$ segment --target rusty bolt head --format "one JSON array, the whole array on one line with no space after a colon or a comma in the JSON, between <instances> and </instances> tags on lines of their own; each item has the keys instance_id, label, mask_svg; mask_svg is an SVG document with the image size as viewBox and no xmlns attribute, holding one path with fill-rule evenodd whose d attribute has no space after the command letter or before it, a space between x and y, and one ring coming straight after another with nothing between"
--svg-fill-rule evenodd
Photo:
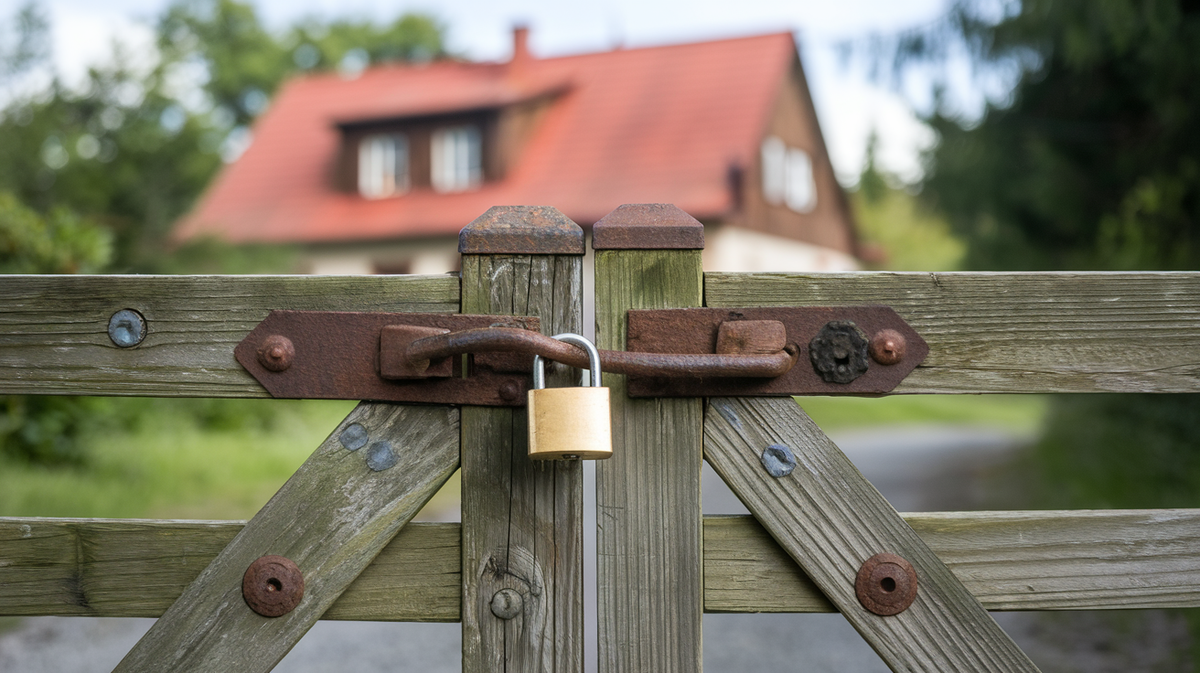
<instances>
[{"instance_id":1,"label":"rusty bolt head","mask_svg":"<svg viewBox=\"0 0 1200 673\"><path fill-rule=\"evenodd\" d=\"M293 610L302 601L304 590L304 581L302 573L294 562L282 556L268 555L255 560L248 568L243 578L243 596L246 603L254 612L267 617L279 617Z\"/></svg>"},{"instance_id":2,"label":"rusty bolt head","mask_svg":"<svg viewBox=\"0 0 1200 673\"><path fill-rule=\"evenodd\" d=\"M883 365L891 365L899 363L904 357L906 350L906 341L903 335L892 329L884 329L874 334L870 342L869 351L872 359Z\"/></svg>"},{"instance_id":3,"label":"rusty bolt head","mask_svg":"<svg viewBox=\"0 0 1200 673\"><path fill-rule=\"evenodd\" d=\"M507 402L514 402L520 397L521 389L519 385L513 381L507 381L502 383L498 391L501 399Z\"/></svg>"},{"instance_id":4,"label":"rusty bolt head","mask_svg":"<svg viewBox=\"0 0 1200 673\"><path fill-rule=\"evenodd\" d=\"M265 369L275 372L281 372L287 370L292 364L295 354L295 348L290 339L281 335L269 335L264 339L257 352L257 360Z\"/></svg>"},{"instance_id":5,"label":"rusty bolt head","mask_svg":"<svg viewBox=\"0 0 1200 673\"><path fill-rule=\"evenodd\" d=\"M873 556L864 562L857 575L855 585L856 595L862 606L872 613L883 616L897 615L907 609L916 598L918 585L916 573L912 565L903 558L893 554L883 553Z\"/></svg>"}]
</instances>

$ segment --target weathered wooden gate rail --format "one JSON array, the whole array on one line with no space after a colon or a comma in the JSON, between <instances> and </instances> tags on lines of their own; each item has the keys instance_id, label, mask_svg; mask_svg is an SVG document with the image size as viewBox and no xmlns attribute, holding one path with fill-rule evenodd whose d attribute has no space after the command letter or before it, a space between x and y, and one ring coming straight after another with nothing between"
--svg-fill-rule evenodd
<instances>
[{"instance_id":1,"label":"weathered wooden gate rail","mask_svg":"<svg viewBox=\"0 0 1200 673\"><path fill-rule=\"evenodd\" d=\"M910 514L904 516L988 610L1066 610L1200 607L1200 510L1178 510L953 512ZM6 561L0 586L0 611L7 615L38 616L159 617L240 530L244 522L154 521L77 519L0 518L0 557ZM456 622L461 618L461 525L454 523L409 523L324 615L322 619L351 620ZM832 612L833 606L751 516L709 516L704 519L704 603L706 612Z\"/></svg>"},{"instance_id":2,"label":"weathered wooden gate rail","mask_svg":"<svg viewBox=\"0 0 1200 673\"><path fill-rule=\"evenodd\" d=\"M700 517L699 488L702 400L623 400L623 382L614 378L614 437L628 448L599 469L601 670L699 670L699 612L829 612L831 596L884 659L899 669L954 661L968 668L1025 667L1002 639L980 636L982 648L945 649L947 626L923 617L929 604L897 619L864 621L840 577L861 551L899 543L918 555L933 601L978 599L988 610L1200 607L1200 510L934 513L899 518L795 406L756 400L712 417L703 449L770 531L751 517ZM932 352L896 393L1200 392L1200 273L1006 273L702 274L697 250L609 250L597 252L597 331L602 347L624 348L624 311L629 308L888 304L924 336ZM272 310L534 313L555 331L578 328L581 249L569 254L465 253L463 277L291 277L6 276L0 280L0 393L263 397L266 393L235 361L232 348ZM579 574L581 504L579 465L531 466L523 457L521 413L468 407L462 411L463 524L408 524L342 593L341 584L274 626L291 632L254 663L264 671L317 618L464 622L464 669L578 670L581 665ZM0 615L156 616L204 601L174 601L185 591L209 600L231 582L212 580L213 567L240 568L257 548L239 522L0 519ZM806 495L798 482L764 481L745 452L786 433L805 459L833 459ZM842 532L829 542L842 559L813 559L805 537L826 533L772 512L790 499ZM128 307L146 317L147 337L135 348L118 348L107 334L110 315ZM536 577L523 621L491 620L493 594ZM421 502L456 463L448 453L405 498ZM390 533L374 531L359 540L361 565L339 574L348 583ZM125 663L158 661L153 638L148 637ZM333 436L312 460L339 460ZM762 416L744 436L736 412ZM892 531L876 541L860 514ZM886 635L898 627L918 636L919 646ZM849 513L850 504L870 501L876 514ZM316 559L327 552L318 545L295 549ZM169 638L187 634L177 613ZM385 519L400 500L372 509ZM854 496L837 492L836 483L854 484ZM815 567L815 585L796 564ZM301 502L302 482L284 501ZM500 218L529 213L520 208L499 213ZM344 466L353 481L365 468ZM186 643L162 651L192 652Z\"/></svg>"},{"instance_id":3,"label":"weathered wooden gate rail","mask_svg":"<svg viewBox=\"0 0 1200 673\"><path fill-rule=\"evenodd\" d=\"M834 274L704 274L705 305L712 307L834 305L877 303L890 305L930 343L930 356L897 389L898 393L1200 392L1200 359L1194 348L1200 333L1200 274L1188 272L1123 273L870 273ZM72 394L165 396L265 397L270 395L232 358L233 347L273 309L366 311L459 312L459 278L452 276L309 277L301 276L5 276L0 291L0 394ZM115 349L105 332L111 313L125 307L138 308L148 319L147 341L133 350Z\"/></svg>"}]
</instances>

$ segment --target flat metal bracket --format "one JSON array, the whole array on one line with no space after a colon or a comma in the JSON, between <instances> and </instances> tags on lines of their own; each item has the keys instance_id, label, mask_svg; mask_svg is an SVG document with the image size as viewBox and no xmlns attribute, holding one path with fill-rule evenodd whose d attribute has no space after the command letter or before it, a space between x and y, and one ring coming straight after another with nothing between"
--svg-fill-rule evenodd
<instances>
[{"instance_id":1,"label":"flat metal bracket","mask_svg":"<svg viewBox=\"0 0 1200 673\"><path fill-rule=\"evenodd\" d=\"M496 326L539 331L541 322L536 317L409 313L273 311L235 347L235 359L276 398L338 399L489 406L523 406L531 383L530 366L515 363L511 353L483 353L468 357L467 376L462 371L463 358L450 358L447 377L387 380L381 376L381 337L386 326L409 325L454 331Z\"/></svg>"},{"instance_id":2,"label":"flat metal bracket","mask_svg":"<svg viewBox=\"0 0 1200 673\"><path fill-rule=\"evenodd\" d=\"M926 358L929 351L927 343L891 307L875 305L869 306L820 307L705 308L628 311L626 351L638 352L689 354L720 352L718 338L722 326L737 321L780 321L786 330L785 345L799 350L798 362L786 373L773 379L751 378L706 378L630 376L626 385L629 397L695 397L886 394L893 389ZM864 369L846 383L825 380L814 361L813 350L830 341L814 343L827 327L836 324L845 325L841 332L859 335L866 343L866 352L846 354L848 362L856 356L867 356L859 365ZM824 354L837 368L839 352ZM839 344L835 343L829 350L838 351Z\"/></svg>"},{"instance_id":3,"label":"flat metal bracket","mask_svg":"<svg viewBox=\"0 0 1200 673\"><path fill-rule=\"evenodd\" d=\"M587 362L582 352L540 335L537 317L400 313L274 311L235 348L235 357L276 398L345 399L516 407L526 405L533 352L576 367ZM632 310L627 313L627 351L600 351L607 373L628 373L627 393L632 397L686 397L887 394L921 363L930 351L925 341L891 309L885 306L771 308ZM557 350L544 351L547 342Z\"/></svg>"}]
</instances>

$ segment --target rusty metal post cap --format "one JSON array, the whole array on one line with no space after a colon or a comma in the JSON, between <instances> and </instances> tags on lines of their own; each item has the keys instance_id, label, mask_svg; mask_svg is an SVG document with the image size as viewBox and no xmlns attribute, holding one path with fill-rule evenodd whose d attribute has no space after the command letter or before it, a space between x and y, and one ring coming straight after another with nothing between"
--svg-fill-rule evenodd
<instances>
[{"instance_id":1,"label":"rusty metal post cap","mask_svg":"<svg viewBox=\"0 0 1200 673\"><path fill-rule=\"evenodd\" d=\"M288 558L276 555L266 555L252 562L244 574L242 590L245 602L255 612L266 617L279 617L293 610L302 600L304 593L304 578L298 566Z\"/></svg>"},{"instance_id":2,"label":"rusty metal post cap","mask_svg":"<svg viewBox=\"0 0 1200 673\"><path fill-rule=\"evenodd\" d=\"M613 249L622 250L704 249L704 230L702 224L674 204L655 204L626 204L618 207L593 225L593 250Z\"/></svg>"},{"instance_id":3,"label":"rusty metal post cap","mask_svg":"<svg viewBox=\"0 0 1200 673\"><path fill-rule=\"evenodd\" d=\"M543 254L584 255L586 251L583 230L573 221L555 208L550 206L493 206L460 231L459 240L459 253L464 254Z\"/></svg>"},{"instance_id":4,"label":"rusty metal post cap","mask_svg":"<svg viewBox=\"0 0 1200 673\"><path fill-rule=\"evenodd\" d=\"M902 557L888 553L881 553L873 556L863 563L857 574L855 585L856 596L864 608L877 615L888 616L899 614L908 608L916 598L918 587L917 576L912 565Z\"/></svg>"}]
</instances>

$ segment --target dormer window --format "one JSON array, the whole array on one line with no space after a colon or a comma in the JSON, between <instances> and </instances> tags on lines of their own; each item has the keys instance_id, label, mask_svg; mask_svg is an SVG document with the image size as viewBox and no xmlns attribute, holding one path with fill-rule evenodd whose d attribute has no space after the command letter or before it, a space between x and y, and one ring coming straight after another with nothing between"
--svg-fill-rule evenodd
<instances>
[{"instance_id":1,"label":"dormer window","mask_svg":"<svg viewBox=\"0 0 1200 673\"><path fill-rule=\"evenodd\" d=\"M378 134L364 137L360 142L358 156L358 188L361 195L367 198L381 198L405 192L410 188L409 163L409 151L407 137L402 134Z\"/></svg>"},{"instance_id":2,"label":"dormer window","mask_svg":"<svg viewBox=\"0 0 1200 673\"><path fill-rule=\"evenodd\" d=\"M452 192L469 190L476 188L482 183L483 175L481 143L481 135L478 127L473 125L440 128L431 135L431 183L434 190L440 192Z\"/></svg>"},{"instance_id":3,"label":"dormer window","mask_svg":"<svg viewBox=\"0 0 1200 673\"><path fill-rule=\"evenodd\" d=\"M803 150L786 146L780 138L772 136L764 140L761 149L763 198L772 205L786 204L791 210L801 213L811 212L816 206L817 196L812 161L810 155Z\"/></svg>"}]
</instances>

